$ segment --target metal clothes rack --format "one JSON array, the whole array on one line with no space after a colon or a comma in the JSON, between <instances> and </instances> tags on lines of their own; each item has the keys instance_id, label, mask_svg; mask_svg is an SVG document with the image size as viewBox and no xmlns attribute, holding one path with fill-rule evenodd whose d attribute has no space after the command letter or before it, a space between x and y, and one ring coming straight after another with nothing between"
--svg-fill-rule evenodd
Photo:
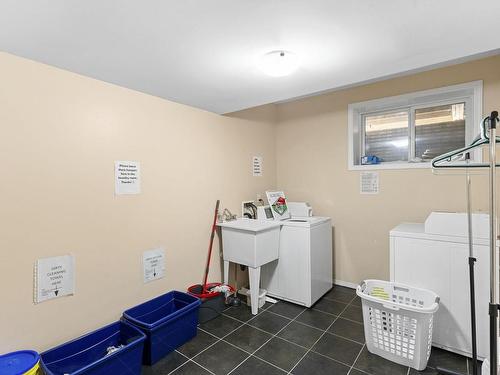
<instances>
[{"instance_id":1,"label":"metal clothes rack","mask_svg":"<svg viewBox=\"0 0 500 375\"><path fill-rule=\"evenodd\" d=\"M498 276L496 272L496 266L498 263L496 245L498 235L496 221L497 214L496 203L496 167L500 166L496 161L496 143L500 143L500 139L497 136L497 123L499 122L498 111L493 111L489 116L485 117L481 123L481 133L470 145L460 149L446 153L433 159L431 163L434 169L449 168L459 168L468 170L468 168L489 168L489 216L490 238L490 301L489 306L490 328L490 375L497 375L498 360L497 356L498 334L498 312L500 307L498 299ZM489 144L489 163L475 163L469 164L467 154L472 150ZM471 265L472 254L470 254L469 263L472 270L471 285L471 293L474 289L473 270L473 264ZM467 162L454 163L458 157L463 157ZM471 308L473 313L475 301L471 299ZM475 328L473 323L472 330L475 337Z\"/></svg>"}]
</instances>

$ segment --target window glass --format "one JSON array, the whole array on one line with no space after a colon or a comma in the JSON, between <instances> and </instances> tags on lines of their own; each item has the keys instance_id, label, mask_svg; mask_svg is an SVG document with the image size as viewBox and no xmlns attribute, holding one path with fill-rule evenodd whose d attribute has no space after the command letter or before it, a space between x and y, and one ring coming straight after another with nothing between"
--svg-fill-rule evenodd
<instances>
[{"instance_id":1,"label":"window glass","mask_svg":"<svg viewBox=\"0 0 500 375\"><path fill-rule=\"evenodd\" d=\"M407 109L402 111L368 115L364 117L364 132L365 136L364 151L364 156L372 155L378 157L383 162L408 161L408 141L409 117Z\"/></svg>"},{"instance_id":2,"label":"window glass","mask_svg":"<svg viewBox=\"0 0 500 375\"><path fill-rule=\"evenodd\" d=\"M386 169L429 168L431 160L437 156L463 147L471 142L478 130L481 113L476 113L476 108L482 107L482 82L477 81L451 86L365 101L348 104L348 129L349 147L348 162L349 170ZM472 153L471 158L479 163L482 155L480 151Z\"/></svg>"},{"instance_id":3,"label":"window glass","mask_svg":"<svg viewBox=\"0 0 500 375\"><path fill-rule=\"evenodd\" d=\"M465 146L465 133L466 129L465 122L465 102L453 104L428 107L415 110L415 157L424 161L428 161L437 156L452 150Z\"/></svg>"}]
</instances>

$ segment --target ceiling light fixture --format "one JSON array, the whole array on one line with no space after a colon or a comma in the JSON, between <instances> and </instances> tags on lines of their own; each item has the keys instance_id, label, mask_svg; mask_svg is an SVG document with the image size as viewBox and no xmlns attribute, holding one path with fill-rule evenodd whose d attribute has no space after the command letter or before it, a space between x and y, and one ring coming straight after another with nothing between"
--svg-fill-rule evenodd
<instances>
[{"instance_id":1,"label":"ceiling light fixture","mask_svg":"<svg viewBox=\"0 0 500 375\"><path fill-rule=\"evenodd\" d=\"M275 77L280 77L288 75L292 73L297 69L299 65L299 61L297 56L293 53L289 51L281 50L276 50L267 53L262 56L259 62L259 67L262 71L268 75Z\"/></svg>"}]
</instances>

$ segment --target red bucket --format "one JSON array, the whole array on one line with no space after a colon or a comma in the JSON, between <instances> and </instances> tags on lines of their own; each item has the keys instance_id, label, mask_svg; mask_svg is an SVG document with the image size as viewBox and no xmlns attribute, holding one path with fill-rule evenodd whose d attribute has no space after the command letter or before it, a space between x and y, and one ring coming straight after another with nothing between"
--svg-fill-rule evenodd
<instances>
[{"instance_id":1,"label":"red bucket","mask_svg":"<svg viewBox=\"0 0 500 375\"><path fill-rule=\"evenodd\" d=\"M210 292L211 289L218 286L223 285L222 283L210 283L206 284L205 291L201 293L196 293L195 290L199 290L200 284L190 286L188 289L188 293L192 295L201 299L202 303L199 309L199 323L203 323L213 319L219 316L226 307L225 302L225 294L220 292ZM228 285L231 293L236 292L234 288Z\"/></svg>"},{"instance_id":2,"label":"red bucket","mask_svg":"<svg viewBox=\"0 0 500 375\"><path fill-rule=\"evenodd\" d=\"M199 288L200 284L193 285L189 287L188 288L188 293L201 299L212 298L219 296L222 292L210 292L210 290L218 286L225 285L222 283L207 283L205 289L204 287L205 291L204 293L196 293L195 290ZM227 285L230 289L230 293L234 293L235 289L231 286Z\"/></svg>"}]
</instances>

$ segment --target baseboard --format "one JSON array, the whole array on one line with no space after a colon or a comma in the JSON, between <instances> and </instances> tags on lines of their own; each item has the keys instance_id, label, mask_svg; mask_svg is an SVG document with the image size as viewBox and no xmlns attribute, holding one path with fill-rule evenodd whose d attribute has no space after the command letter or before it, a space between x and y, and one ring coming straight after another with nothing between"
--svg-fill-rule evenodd
<instances>
[{"instance_id":1,"label":"baseboard","mask_svg":"<svg viewBox=\"0 0 500 375\"><path fill-rule=\"evenodd\" d=\"M355 289L357 288L358 284L353 283L345 281L339 280L334 280L334 284L337 285L346 287L350 288Z\"/></svg>"}]
</instances>

